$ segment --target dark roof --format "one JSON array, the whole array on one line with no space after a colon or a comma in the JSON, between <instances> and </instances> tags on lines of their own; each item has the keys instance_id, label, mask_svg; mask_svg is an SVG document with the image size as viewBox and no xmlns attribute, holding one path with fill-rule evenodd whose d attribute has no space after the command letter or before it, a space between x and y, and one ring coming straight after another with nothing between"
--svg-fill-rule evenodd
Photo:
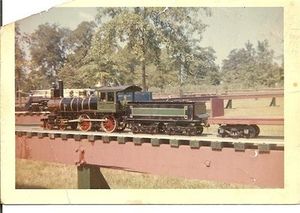
<instances>
[{"instance_id":1,"label":"dark roof","mask_svg":"<svg viewBox=\"0 0 300 213\"><path fill-rule=\"evenodd\" d=\"M109 87L111 86L106 86L95 88L96 91L105 92L130 92L141 91L142 89L141 87L134 85L124 85L122 86L115 86Z\"/></svg>"}]
</instances>

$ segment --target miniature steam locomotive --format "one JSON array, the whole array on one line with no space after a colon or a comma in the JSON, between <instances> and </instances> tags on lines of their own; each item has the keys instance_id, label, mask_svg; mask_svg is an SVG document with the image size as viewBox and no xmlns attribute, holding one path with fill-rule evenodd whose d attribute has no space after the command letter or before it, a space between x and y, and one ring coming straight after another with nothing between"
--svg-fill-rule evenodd
<instances>
[{"instance_id":1,"label":"miniature steam locomotive","mask_svg":"<svg viewBox=\"0 0 300 213\"><path fill-rule=\"evenodd\" d=\"M203 127L208 125L208 115L206 112L206 107L204 102L166 102L142 101L136 100L137 94L141 91L140 87L133 85L129 86L103 87L95 88L93 93L85 98L76 97L74 98L63 98L63 81L58 81L58 89L54 84L51 90L51 94L52 98L47 102L47 107L50 114L46 117L42 119L44 129L50 129L57 128L64 130L68 128L75 129L79 128L81 131L100 130L110 133L118 131L123 131L127 126L134 133L166 134L201 135L203 131Z\"/></svg>"}]
</instances>

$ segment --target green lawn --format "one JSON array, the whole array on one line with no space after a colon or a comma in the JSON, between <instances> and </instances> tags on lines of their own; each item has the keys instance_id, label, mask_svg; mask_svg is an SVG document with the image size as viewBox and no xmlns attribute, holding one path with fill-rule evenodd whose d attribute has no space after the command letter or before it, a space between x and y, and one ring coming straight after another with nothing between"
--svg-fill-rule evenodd
<instances>
[{"instance_id":1,"label":"green lawn","mask_svg":"<svg viewBox=\"0 0 300 213\"><path fill-rule=\"evenodd\" d=\"M216 188L253 188L253 186L248 186L236 184L230 184L218 182L202 180L196 180L180 178L161 176L117 170L104 168L100 169L111 189L164 189L162 188L169 189L193 189ZM48 163L29 160L17 159L16 162L16 188L21 189L28 188L67 189L77 189L77 171L76 166L72 166L53 163Z\"/></svg>"}]
</instances>

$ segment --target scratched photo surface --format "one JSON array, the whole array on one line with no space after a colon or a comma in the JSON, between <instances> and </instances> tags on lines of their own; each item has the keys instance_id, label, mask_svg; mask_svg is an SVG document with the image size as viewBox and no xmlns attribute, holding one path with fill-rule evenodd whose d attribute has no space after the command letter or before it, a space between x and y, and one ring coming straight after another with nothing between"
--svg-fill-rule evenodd
<instances>
[{"instance_id":1,"label":"scratched photo surface","mask_svg":"<svg viewBox=\"0 0 300 213\"><path fill-rule=\"evenodd\" d=\"M83 7L57 7L15 22L15 114L16 150L15 189L89 189L93 188L112 189L241 189L284 188L284 68L283 7Z\"/></svg>"}]
</instances>

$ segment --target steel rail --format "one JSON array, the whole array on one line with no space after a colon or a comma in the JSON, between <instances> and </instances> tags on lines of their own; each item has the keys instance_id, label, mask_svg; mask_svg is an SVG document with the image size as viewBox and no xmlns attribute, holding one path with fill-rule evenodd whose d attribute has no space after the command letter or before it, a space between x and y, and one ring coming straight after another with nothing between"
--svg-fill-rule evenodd
<instances>
[{"instance_id":1,"label":"steel rail","mask_svg":"<svg viewBox=\"0 0 300 213\"><path fill-rule=\"evenodd\" d=\"M164 140L164 144L170 144L172 147L172 142L176 140L180 145L180 143L185 144L192 146L193 142L199 142L201 145L201 142L214 142L228 145L231 144L234 148L234 144L238 144L257 145L262 144L273 145L273 147L284 147L284 137L269 137L248 138L226 138L218 137L214 135L206 134L199 136L170 135L156 134L155 135L149 134L135 134L131 132L122 132L120 133L116 132L112 133L100 132L84 132L80 131L42 130L32 130L21 127L16 127L15 134L25 134L31 136L36 136L41 135L51 137L65 137L67 136L73 138L79 137L80 138L92 138L100 139L106 138L106 140L114 139L121 140L121 138L132 138L127 142L137 142L134 140L140 140L140 143L151 143L151 140L155 139L160 140ZM202 143L206 146L212 145L208 143Z\"/></svg>"}]
</instances>

